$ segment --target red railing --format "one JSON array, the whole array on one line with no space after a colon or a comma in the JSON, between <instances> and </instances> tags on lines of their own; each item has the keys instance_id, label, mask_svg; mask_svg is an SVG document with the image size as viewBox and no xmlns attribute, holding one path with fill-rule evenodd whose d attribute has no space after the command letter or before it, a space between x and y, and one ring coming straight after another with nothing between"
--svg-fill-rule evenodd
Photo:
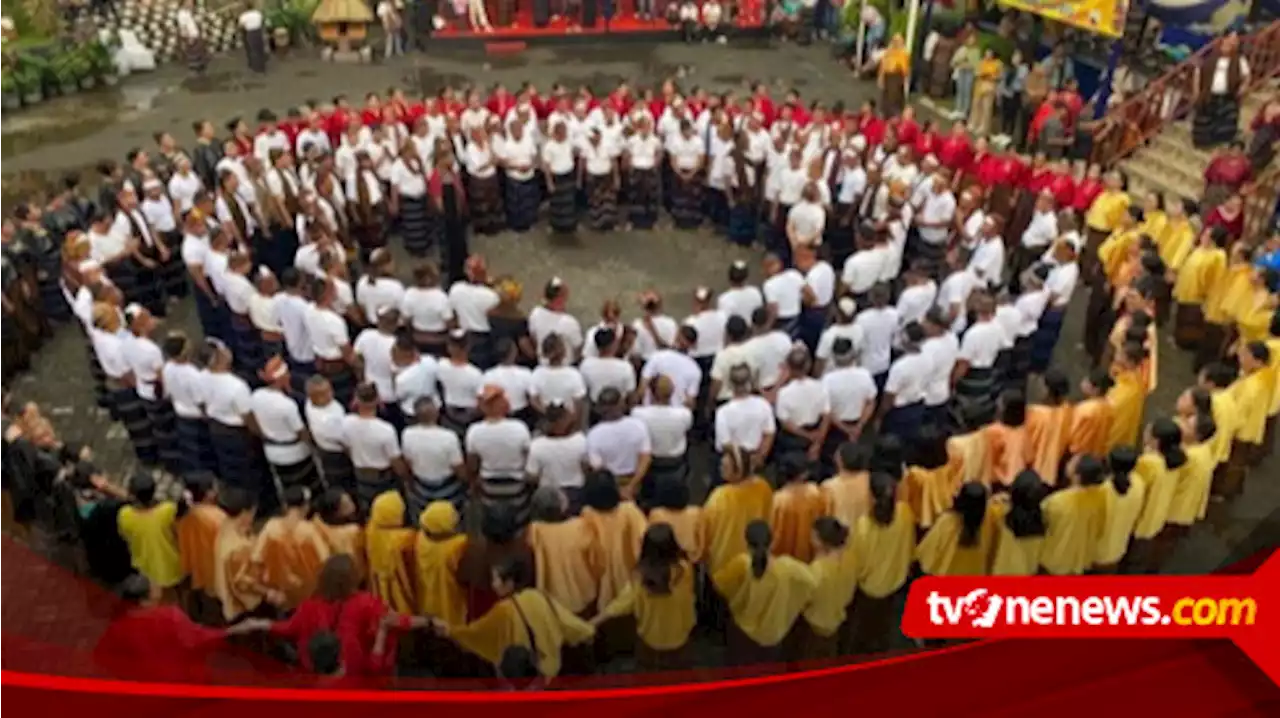
<instances>
[{"instance_id":1,"label":"red railing","mask_svg":"<svg viewBox=\"0 0 1280 718\"><path fill-rule=\"evenodd\" d=\"M1125 157L1160 132L1165 123L1182 118L1192 109L1196 95L1196 70L1221 42L1221 37L1210 43L1129 98L1107 112L1095 131L1092 161L1108 166ZM1242 56L1246 58L1250 68L1248 88L1252 89L1280 73L1280 21L1276 21L1258 31L1240 38Z\"/></svg>"}]
</instances>

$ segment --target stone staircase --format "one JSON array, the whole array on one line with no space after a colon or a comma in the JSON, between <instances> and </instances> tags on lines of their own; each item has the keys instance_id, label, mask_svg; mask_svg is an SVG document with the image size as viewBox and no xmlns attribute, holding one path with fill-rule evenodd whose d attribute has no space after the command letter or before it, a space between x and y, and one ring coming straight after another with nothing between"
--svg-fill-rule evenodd
<instances>
[{"instance_id":1,"label":"stone staircase","mask_svg":"<svg viewBox=\"0 0 1280 718\"><path fill-rule=\"evenodd\" d=\"M1191 117L1168 124L1143 147L1119 162L1119 166L1129 179L1130 191L1137 192L1152 190L1167 194L1175 194L1184 198L1199 201L1203 188L1203 175L1213 153L1197 149L1191 140ZM1278 81L1274 80L1246 95L1241 112L1241 127L1246 129L1256 113L1268 99L1277 95Z\"/></svg>"}]
</instances>

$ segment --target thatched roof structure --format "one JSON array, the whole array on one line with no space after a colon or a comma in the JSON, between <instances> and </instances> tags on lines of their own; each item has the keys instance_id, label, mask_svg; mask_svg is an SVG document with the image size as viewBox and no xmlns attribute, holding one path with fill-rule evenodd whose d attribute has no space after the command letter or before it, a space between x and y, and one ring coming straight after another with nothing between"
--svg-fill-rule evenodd
<instances>
[{"instance_id":1,"label":"thatched roof structure","mask_svg":"<svg viewBox=\"0 0 1280 718\"><path fill-rule=\"evenodd\" d=\"M311 18L313 23L370 23L374 21L374 14L364 0L322 0Z\"/></svg>"}]
</instances>

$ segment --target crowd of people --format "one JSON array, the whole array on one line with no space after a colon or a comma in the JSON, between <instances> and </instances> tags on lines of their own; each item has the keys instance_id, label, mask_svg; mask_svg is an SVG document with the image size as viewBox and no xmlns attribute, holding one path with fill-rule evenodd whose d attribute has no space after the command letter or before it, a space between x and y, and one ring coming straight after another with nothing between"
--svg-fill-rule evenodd
<instances>
[{"instance_id":1,"label":"crowd of people","mask_svg":"<svg viewBox=\"0 0 1280 718\"><path fill-rule=\"evenodd\" d=\"M732 662L794 661L885 649L891 641L893 608L913 575L1154 572L1214 497L1233 498L1270 448L1280 402L1279 237L1255 245L1241 237L1239 197L1230 193L1206 213L1177 197L1131 197L1119 172L1034 154L995 152L961 122L943 131L913 115L772 97L763 85L741 98L666 83L652 90L568 91L448 89L417 101L395 90L352 108L344 98L225 125L198 122L189 152L160 132L156 149L101 163L102 189L90 200L73 181L45 209L25 203L4 221L7 371L13 346L30 356L50 320L65 317L83 329L101 405L124 425L143 468L119 483L102 476L87 448L61 445L36 406L6 412L6 491L21 519L48 497L82 536L94 571L142 604L178 602L196 622L291 640L305 668L372 676L411 663L440 675L589 673L597 659L632 650L648 670L688 666L693 630L723 631ZM759 271L735 261L720 282L690 288L695 312L682 319L668 315L657 292L642 292L634 318L611 300L591 327L567 311L570 283L553 276L526 315L519 281L491 274L471 235L534 231L544 216L550 232L710 228L728 241L767 250ZM1177 344L1195 352L1199 374L1169 415L1149 415L1146 398L1158 382L1159 333L1172 321ZM1093 365L1077 389L1053 359L1067 309L1081 282L1089 294L1084 338ZM193 293L203 337L159 329L172 301ZM35 468L40 454L57 456L52 472L9 470L10 454ZM181 499L165 498L155 471L179 478ZM693 499L706 472L711 491L700 507ZM401 242L412 266L400 267L392 243Z\"/></svg>"}]
</instances>

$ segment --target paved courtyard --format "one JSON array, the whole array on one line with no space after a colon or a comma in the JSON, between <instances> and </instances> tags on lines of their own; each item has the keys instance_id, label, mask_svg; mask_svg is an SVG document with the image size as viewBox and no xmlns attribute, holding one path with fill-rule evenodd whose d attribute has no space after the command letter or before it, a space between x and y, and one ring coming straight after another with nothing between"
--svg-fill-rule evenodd
<instances>
[{"instance_id":1,"label":"paved courtyard","mask_svg":"<svg viewBox=\"0 0 1280 718\"><path fill-rule=\"evenodd\" d=\"M773 85L776 96L794 87L806 98L857 105L875 86L857 80L823 48L769 47L758 41L725 47L664 44L583 45L561 49L533 48L515 56L489 57L473 52L451 53L446 57L414 56L375 66L334 65L303 58L274 62L265 77L246 73L239 55L216 60L205 78L190 78L178 67L125 81L119 88L51 102L32 111L7 114L2 130L4 206L47 189L66 172L88 173L99 158L121 158L131 146L151 147L151 133L167 129L189 144L191 122L205 117L219 124L235 115L250 117L264 106L281 113L290 106L343 93L357 101L366 93L399 86L411 92L433 91L444 85L535 82L542 89L556 82L606 91L622 78L643 86L679 75L684 88L700 85L716 92L743 87L758 79ZM511 274L525 283L527 308L536 301L543 282L557 274L571 286L571 308L585 324L593 321L603 300L617 297L634 317L637 293L651 288L665 294L670 314L684 316L694 287L701 283L722 289L725 268L734 259L758 260L758 254L734 248L710 233L686 233L660 229L650 233L579 234L572 238L554 238L542 231L473 239L472 250L485 253L497 274ZM133 466L123 428L93 408L83 345L77 332L66 326L40 351L31 373L14 381L15 396L44 404L65 440L92 442L107 470L124 474ZM1209 519L1196 527L1166 564L1168 572L1206 572L1280 540L1280 478L1274 458L1252 475L1244 495L1233 503L1211 505ZM1149 415L1165 413L1191 377L1184 356L1165 339L1162 352L1160 387L1148 406ZM1066 326L1056 361L1078 378L1088 367L1078 344L1081 302L1077 302ZM169 327L198 328L190 302L178 306L167 321ZM403 261L399 272L407 278L410 263Z\"/></svg>"}]
</instances>

